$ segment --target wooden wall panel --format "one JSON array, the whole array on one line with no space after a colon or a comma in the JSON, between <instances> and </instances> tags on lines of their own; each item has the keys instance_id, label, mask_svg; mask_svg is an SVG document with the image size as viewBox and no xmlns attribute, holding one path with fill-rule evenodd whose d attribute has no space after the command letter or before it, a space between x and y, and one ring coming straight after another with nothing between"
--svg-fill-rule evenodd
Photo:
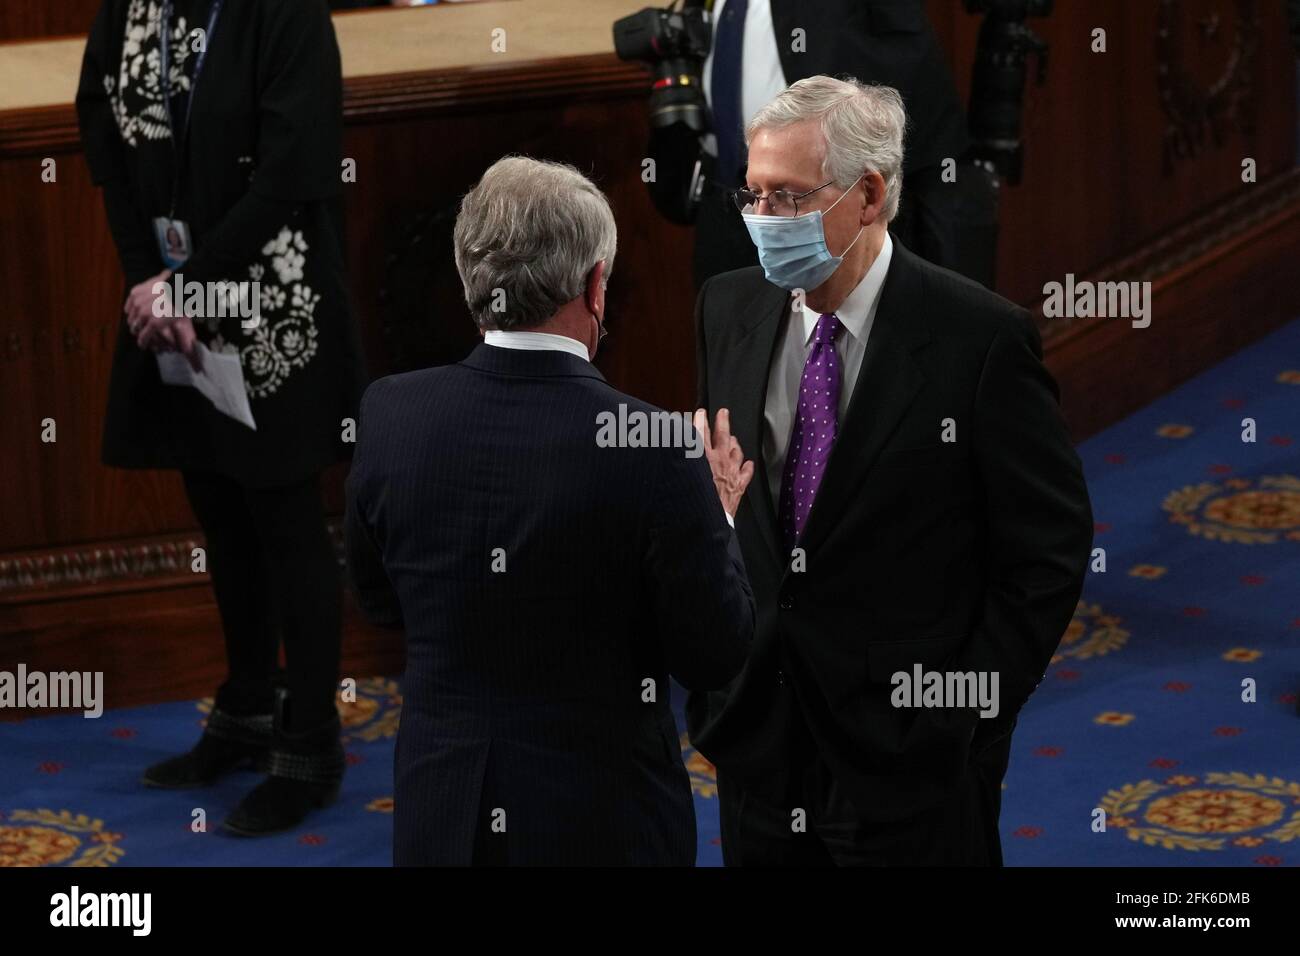
<instances>
[{"instance_id":1,"label":"wooden wall panel","mask_svg":"<svg viewBox=\"0 0 1300 956\"><path fill-rule=\"evenodd\" d=\"M80 155L56 155L58 182L41 183L41 155L0 160L0 195L4 196L5 228L0 229L0 282L7 291L0 309L0 404L6 411L0 429L12 468L6 468L5 484L22 488L24 508L5 507L0 529L0 552L49 544L151 534L191 527L193 520L181 496L179 480L169 473L124 473L99 465L99 444L123 283L100 200ZM42 441L42 422L49 417L55 421L57 442Z\"/></svg>"},{"instance_id":2,"label":"wooden wall panel","mask_svg":"<svg viewBox=\"0 0 1300 956\"><path fill-rule=\"evenodd\" d=\"M1300 314L1300 285L1286 278L1300 261L1300 170L1295 170L1235 199L1212 206L1210 211L1140 249L1136 254L1080 276L1095 281L1152 281L1152 321L1148 328L1134 328L1126 318L1056 319L1043 321L1046 360L1061 386L1063 410L1074 435L1089 436L1168 391L1220 358L1228 356Z\"/></svg>"},{"instance_id":3,"label":"wooden wall panel","mask_svg":"<svg viewBox=\"0 0 1300 956\"><path fill-rule=\"evenodd\" d=\"M1044 283L1129 254L1154 237L1208 210L1215 202L1251 189L1241 181L1241 159L1256 158L1260 182L1290 170L1296 159L1295 57L1281 4L1264 0L1099 0L1077 3L1057 1L1050 17L1030 19L1027 24L1051 46L1046 81L1038 87L1031 69L1025 100L1024 130L1026 146L1023 183L1003 189L998 290L1018 302L1036 301ZM1219 117L1223 141L1216 144L1207 128L1203 152L1165 169L1165 135L1181 127L1161 105L1160 71L1186 79L1190 90L1201 94L1219 83L1243 82L1241 105ZM962 3L936 4L927 5L937 32L951 44L953 70L963 101L967 103L981 17L966 13ZM1182 52L1177 57L1162 50L1159 32L1167 25L1181 42ZM1092 29L1106 30L1107 53L1091 53Z\"/></svg>"},{"instance_id":4,"label":"wooden wall panel","mask_svg":"<svg viewBox=\"0 0 1300 956\"><path fill-rule=\"evenodd\" d=\"M622 241L609 303L611 332L598 362L610 379L650 400L685 409L693 394L691 335L663 335L664 322L690 323L689 233L655 216L639 176L646 129L644 79L637 70L603 62L560 70L570 86L563 95L538 91L496 105L491 123L462 99L437 109L390 98L388 83L360 84L350 98L345 153L357 161L358 183L346 193L347 248L358 315L373 374L388 368L378 315L388 260L398 244L393 227L416 207L451 208L489 164L510 151L571 161L606 188L616 212ZM37 507L6 510L0 528L0 553L59 543L166 533L193 525L176 477L170 473L124 472L99 466L99 444L122 282L99 195L75 146L75 125L69 111L63 128L49 121L45 145L0 130L0 191L6 216L0 234L0 283L14 292L0 303L0 404L13 411L2 422L5 446L14 450L14 481ZM437 321L464 327L467 349L475 337L451 261L445 261L432 288L446 307ZM41 184L42 161L49 156L57 162L58 182ZM48 416L57 422L57 443L42 443L40 423ZM339 505L337 476L331 483L331 504ZM466 83L495 89L481 75ZM14 128L25 125L11 114L6 121ZM413 84L398 84L408 98Z\"/></svg>"},{"instance_id":5,"label":"wooden wall panel","mask_svg":"<svg viewBox=\"0 0 1300 956\"><path fill-rule=\"evenodd\" d=\"M0 6L0 41L36 39L87 33L103 0L5 0Z\"/></svg>"},{"instance_id":6,"label":"wooden wall panel","mask_svg":"<svg viewBox=\"0 0 1300 956\"><path fill-rule=\"evenodd\" d=\"M1300 255L1300 179L1294 171L1294 63L1276 5L1246 0L1103 0L1088 4L1058 3L1052 19L1032 23L1053 45L1047 85L1029 92L1025 183L1003 193L1000 291L1033 307L1045 282L1065 275L1154 281L1157 308L1151 329L1134 330L1124 320L1043 321L1046 348L1076 437L1089 435L1300 311L1300 285L1285 280ZM220 673L219 636L204 577L191 576L180 559L194 538L193 520L174 474L108 470L98 464L98 447L121 281L100 202L83 166L70 107L0 114L0 431L0 485L0 667L22 659L35 668L78 666L75 657L113 669L107 686L111 705L208 692ZM358 183L346 193L347 249L354 300L373 374L383 374L429 343L449 360L475 340L451 261L427 244L441 235L434 223L491 162L509 151L571 161L608 191L618 223L621 244L610 289L609 330L598 364L615 385L670 408L687 408L693 391L691 232L664 223L652 210L639 176L645 138L647 78L639 69L601 54L515 65L350 79L345 87L346 153L357 161ZM1223 65L1218 59L1241 17L1258 17L1259 45L1250 63L1254 126L1227 115L1219 141L1165 169L1163 144L1170 121L1158 97L1157 15L1163 10L1198 44L1198 82L1211 82ZM358 673L388 671L400 665L400 637L368 629L349 610L346 666ZM962 88L967 88L978 18L928 0ZM1108 27L1111 47L1105 56L1085 52L1092 25ZM1244 154L1258 158L1260 182L1243 185L1237 169ZM58 184L40 183L40 162L48 156L58 161ZM338 513L343 466L328 481L328 505ZM40 443L40 420L58 421L58 443ZM159 654L156 669L137 662L148 653ZM1219 14L1214 35L1195 33Z\"/></svg>"}]
</instances>

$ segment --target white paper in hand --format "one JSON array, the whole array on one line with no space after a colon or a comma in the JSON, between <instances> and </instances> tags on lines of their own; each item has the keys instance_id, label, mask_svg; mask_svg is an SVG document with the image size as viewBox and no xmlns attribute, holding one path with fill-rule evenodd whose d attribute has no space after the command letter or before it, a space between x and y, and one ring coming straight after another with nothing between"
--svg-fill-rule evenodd
<instances>
[{"instance_id":1,"label":"white paper in hand","mask_svg":"<svg viewBox=\"0 0 1300 956\"><path fill-rule=\"evenodd\" d=\"M161 380L166 384L192 386L209 399L217 410L255 430L256 426L252 415L238 354L209 351L202 343L196 342L195 347L202 361L202 371L196 372L184 355L178 352L160 352L156 354Z\"/></svg>"}]
</instances>

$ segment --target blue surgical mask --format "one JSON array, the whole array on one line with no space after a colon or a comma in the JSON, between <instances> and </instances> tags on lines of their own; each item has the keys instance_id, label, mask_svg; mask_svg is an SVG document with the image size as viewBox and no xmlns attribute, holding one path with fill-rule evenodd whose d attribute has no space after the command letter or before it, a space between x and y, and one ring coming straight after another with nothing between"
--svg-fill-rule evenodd
<instances>
[{"instance_id":1,"label":"blue surgical mask","mask_svg":"<svg viewBox=\"0 0 1300 956\"><path fill-rule=\"evenodd\" d=\"M792 217L744 213L742 218L757 249L759 260L769 281L787 291L815 289L828 279L841 264L844 257L861 236L863 228L840 256L833 256L827 247L821 209ZM827 212L852 191L851 187L828 208Z\"/></svg>"}]
</instances>

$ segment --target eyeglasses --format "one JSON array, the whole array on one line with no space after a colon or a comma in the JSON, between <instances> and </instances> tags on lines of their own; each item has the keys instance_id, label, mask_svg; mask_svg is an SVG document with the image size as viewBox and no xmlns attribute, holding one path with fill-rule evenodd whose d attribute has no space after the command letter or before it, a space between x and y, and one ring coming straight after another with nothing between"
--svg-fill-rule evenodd
<instances>
[{"instance_id":1,"label":"eyeglasses","mask_svg":"<svg viewBox=\"0 0 1300 956\"><path fill-rule=\"evenodd\" d=\"M795 194L787 190L776 190L764 196L746 187L735 190L731 195L736 206L741 212L745 212L752 206L755 210L760 200L766 200L772 215L786 217L798 216L798 202L810 195L831 185L833 180L802 193Z\"/></svg>"}]
</instances>

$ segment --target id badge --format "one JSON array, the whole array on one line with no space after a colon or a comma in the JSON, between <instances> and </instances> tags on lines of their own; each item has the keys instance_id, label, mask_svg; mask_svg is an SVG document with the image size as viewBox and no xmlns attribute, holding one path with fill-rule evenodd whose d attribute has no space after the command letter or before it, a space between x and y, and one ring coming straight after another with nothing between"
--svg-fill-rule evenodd
<instances>
[{"instance_id":1,"label":"id badge","mask_svg":"<svg viewBox=\"0 0 1300 956\"><path fill-rule=\"evenodd\" d=\"M187 261L192 251L189 227L184 221L163 217L156 217L153 222L161 257L169 269L175 270Z\"/></svg>"}]
</instances>

